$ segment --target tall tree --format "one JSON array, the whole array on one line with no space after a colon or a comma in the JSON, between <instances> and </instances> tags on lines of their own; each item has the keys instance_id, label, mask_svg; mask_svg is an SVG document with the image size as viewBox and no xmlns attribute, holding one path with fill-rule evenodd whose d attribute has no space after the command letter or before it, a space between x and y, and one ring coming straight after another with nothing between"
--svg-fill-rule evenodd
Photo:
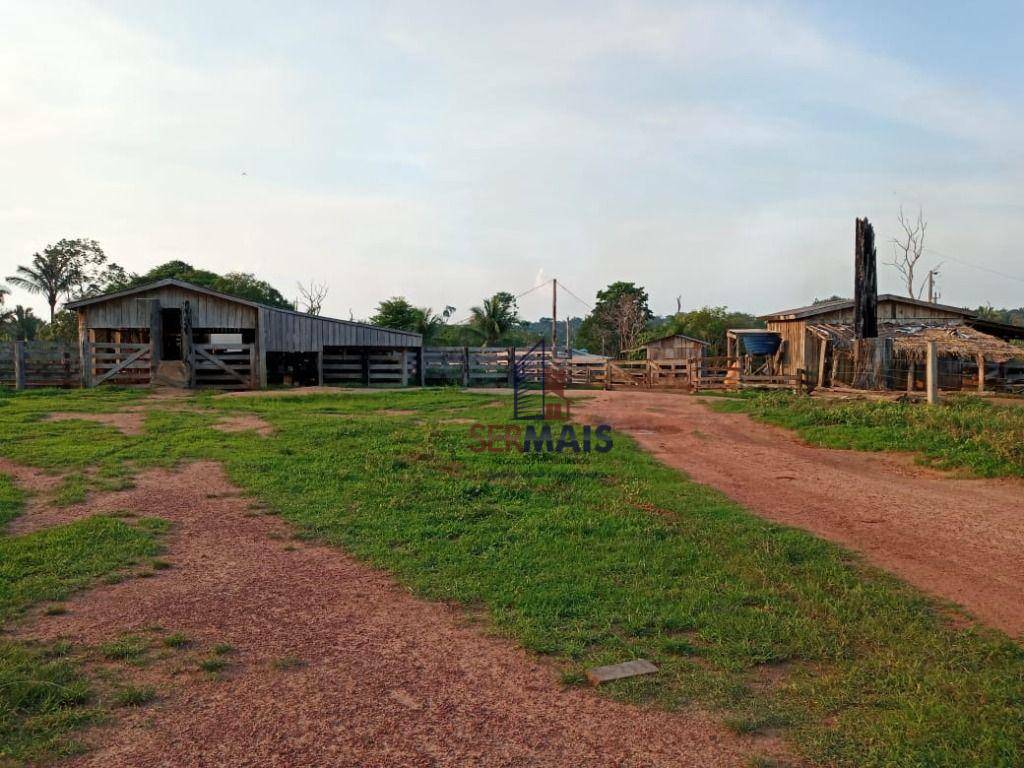
<instances>
[{"instance_id":1,"label":"tall tree","mask_svg":"<svg viewBox=\"0 0 1024 768\"><path fill-rule=\"evenodd\" d=\"M518 310L514 296L507 292L499 292L490 298L483 300L482 304L471 308L469 326L480 338L483 345L487 346L495 344L503 337L517 327L519 323Z\"/></svg>"},{"instance_id":2,"label":"tall tree","mask_svg":"<svg viewBox=\"0 0 1024 768\"><path fill-rule=\"evenodd\" d=\"M599 351L603 354L617 356L620 352L634 348L653 317L649 304L649 298L645 289L631 282L617 281L597 293L593 312L581 323L576 342L592 351Z\"/></svg>"},{"instance_id":3,"label":"tall tree","mask_svg":"<svg viewBox=\"0 0 1024 768\"><path fill-rule=\"evenodd\" d=\"M56 305L61 298L79 298L95 295L114 289L125 287L128 281L128 276L124 269L113 263L108 263L106 255L97 241L86 238L63 239L46 247L42 252L34 254L30 264L18 266L15 275L6 278L14 285L44 296L49 306L51 323L54 317Z\"/></svg>"},{"instance_id":4,"label":"tall tree","mask_svg":"<svg viewBox=\"0 0 1024 768\"><path fill-rule=\"evenodd\" d=\"M30 265L18 265L15 274L7 277L7 281L32 293L43 295L49 306L51 322L54 318L56 305L61 296L68 294L77 284L78 276L74 265L62 251L46 248L44 252L34 254Z\"/></svg>"}]
</instances>

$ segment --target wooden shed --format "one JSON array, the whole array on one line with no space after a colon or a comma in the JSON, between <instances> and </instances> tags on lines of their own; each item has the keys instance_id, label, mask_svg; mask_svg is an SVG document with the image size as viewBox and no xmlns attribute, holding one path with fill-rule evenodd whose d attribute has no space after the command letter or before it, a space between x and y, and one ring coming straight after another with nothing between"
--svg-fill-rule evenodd
<instances>
[{"instance_id":1,"label":"wooden shed","mask_svg":"<svg viewBox=\"0 0 1024 768\"><path fill-rule=\"evenodd\" d=\"M808 331L808 325L823 323L852 324L854 320L854 302L850 300L835 300L762 316L768 330L778 332L782 338L781 361L782 373L795 374L800 370L813 373L818 370L822 353L822 342L819 336ZM970 310L887 294L878 296L877 313L878 321L948 320L964 320L975 316Z\"/></svg>"},{"instance_id":2,"label":"wooden shed","mask_svg":"<svg viewBox=\"0 0 1024 768\"><path fill-rule=\"evenodd\" d=\"M67 304L78 313L79 343L83 383L86 387L106 382L142 384L153 383L191 387L256 388L274 384L380 384L403 385L419 381L422 374L422 337L418 334L276 308L175 279L164 280Z\"/></svg>"},{"instance_id":3,"label":"wooden shed","mask_svg":"<svg viewBox=\"0 0 1024 768\"><path fill-rule=\"evenodd\" d=\"M645 351L647 360L685 360L703 358L708 342L678 333L664 336L649 341L641 348Z\"/></svg>"}]
</instances>

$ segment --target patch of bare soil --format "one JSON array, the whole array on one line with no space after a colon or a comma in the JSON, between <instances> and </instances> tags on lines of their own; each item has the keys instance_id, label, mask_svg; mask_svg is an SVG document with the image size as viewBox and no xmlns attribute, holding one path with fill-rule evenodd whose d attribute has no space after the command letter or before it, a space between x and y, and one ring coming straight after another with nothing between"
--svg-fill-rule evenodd
<instances>
[{"instance_id":1,"label":"patch of bare soil","mask_svg":"<svg viewBox=\"0 0 1024 768\"><path fill-rule=\"evenodd\" d=\"M112 413L66 412L55 412L47 414L46 420L55 421L81 420L94 422L114 427L126 435L137 435L143 432L144 411L136 407L128 407L118 412Z\"/></svg>"},{"instance_id":2,"label":"patch of bare soil","mask_svg":"<svg viewBox=\"0 0 1024 768\"><path fill-rule=\"evenodd\" d=\"M153 576L95 588L69 600L65 616L39 616L17 628L21 635L94 644L157 625L169 632L184 632L201 648L227 642L235 648L222 680L184 673L159 684L157 702L142 708L119 711L112 725L86 734L92 750L67 762L72 766L314 766L744 766L752 753L778 749L777 741L735 736L702 711L667 713L612 702L590 691L559 686L556 670L506 641L480 634L457 608L419 600L384 575L331 548L285 540L289 527L276 517L256 516L216 463L196 463L176 472L153 470L139 475L135 489L95 496L88 508L90 513L125 510L172 520L166 558L173 566ZM134 672L141 681L153 682L153 669Z\"/></svg>"},{"instance_id":3,"label":"patch of bare soil","mask_svg":"<svg viewBox=\"0 0 1024 768\"><path fill-rule=\"evenodd\" d=\"M223 417L212 427L216 430L227 433L235 433L249 431L254 431L263 436L268 436L274 433L274 427L256 414L246 413Z\"/></svg>"},{"instance_id":4,"label":"patch of bare soil","mask_svg":"<svg viewBox=\"0 0 1024 768\"><path fill-rule=\"evenodd\" d=\"M1024 575L1024 517L1021 513L1024 484L1016 479L967 479L914 465L908 456L825 449L804 444L792 432L758 423L746 415L717 413L690 396L639 392L600 392L574 409L585 421L605 423L632 435L643 448L668 465L685 471L693 480L716 487L753 512L778 522L800 527L864 554L870 562L897 574L919 588L962 605L980 619L1017 637L1024 633L1024 599L1020 598Z\"/></svg>"}]
</instances>

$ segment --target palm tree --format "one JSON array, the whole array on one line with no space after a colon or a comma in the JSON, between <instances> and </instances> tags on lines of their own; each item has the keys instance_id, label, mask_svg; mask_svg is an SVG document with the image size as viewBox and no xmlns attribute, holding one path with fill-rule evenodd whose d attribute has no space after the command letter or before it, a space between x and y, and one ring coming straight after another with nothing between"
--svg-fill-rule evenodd
<instances>
[{"instance_id":1,"label":"palm tree","mask_svg":"<svg viewBox=\"0 0 1024 768\"><path fill-rule=\"evenodd\" d=\"M48 303L50 311L50 321L54 322L55 308L60 296L68 292L76 284L79 274L73 261L65 254L53 249L47 248L43 254L35 253L30 266L18 265L15 275L6 278L9 282L30 292L44 295Z\"/></svg>"},{"instance_id":2,"label":"palm tree","mask_svg":"<svg viewBox=\"0 0 1024 768\"><path fill-rule=\"evenodd\" d=\"M43 324L42 320L35 316L32 309L17 305L14 310L3 313L8 332L16 340L31 341L35 339L40 328Z\"/></svg>"},{"instance_id":3,"label":"palm tree","mask_svg":"<svg viewBox=\"0 0 1024 768\"><path fill-rule=\"evenodd\" d=\"M518 321L517 309L514 296L506 292L499 292L489 299L484 299L481 306L471 308L470 328L480 336L485 347L493 344L514 328Z\"/></svg>"}]
</instances>

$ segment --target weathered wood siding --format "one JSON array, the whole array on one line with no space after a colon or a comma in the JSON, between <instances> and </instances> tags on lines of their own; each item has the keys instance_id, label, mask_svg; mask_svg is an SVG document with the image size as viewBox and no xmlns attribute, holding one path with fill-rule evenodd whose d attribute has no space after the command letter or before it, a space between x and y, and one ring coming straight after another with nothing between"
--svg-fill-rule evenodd
<instances>
[{"instance_id":1,"label":"weathered wood siding","mask_svg":"<svg viewBox=\"0 0 1024 768\"><path fill-rule=\"evenodd\" d=\"M704 349L703 345L690 339L679 337L672 337L653 341L646 345L647 355L648 360L684 360L701 357Z\"/></svg>"},{"instance_id":2,"label":"weathered wood siding","mask_svg":"<svg viewBox=\"0 0 1024 768\"><path fill-rule=\"evenodd\" d=\"M817 371L820 350L817 339L806 331L807 323L841 323L852 324L854 320L854 309L849 308L820 313L804 319L786 320L767 320L767 329L780 333L786 347L782 359L783 372L793 375L799 367L809 371ZM890 299L881 299L878 304L878 320L962 319L970 314L935 306L921 306Z\"/></svg>"},{"instance_id":3,"label":"weathered wood siding","mask_svg":"<svg viewBox=\"0 0 1024 768\"><path fill-rule=\"evenodd\" d=\"M422 345L421 337L413 334L356 323L330 319L263 307L259 311L260 333L264 352L319 352L324 347L370 347L417 348Z\"/></svg>"},{"instance_id":4,"label":"weathered wood siding","mask_svg":"<svg viewBox=\"0 0 1024 768\"><path fill-rule=\"evenodd\" d=\"M256 329L257 309L248 305L176 287L169 286L139 294L115 298L83 307L79 311L84 315L86 327L95 329L112 328L150 328L150 303L147 299L158 298L162 309L182 308L186 300L191 304L192 328Z\"/></svg>"}]
</instances>

